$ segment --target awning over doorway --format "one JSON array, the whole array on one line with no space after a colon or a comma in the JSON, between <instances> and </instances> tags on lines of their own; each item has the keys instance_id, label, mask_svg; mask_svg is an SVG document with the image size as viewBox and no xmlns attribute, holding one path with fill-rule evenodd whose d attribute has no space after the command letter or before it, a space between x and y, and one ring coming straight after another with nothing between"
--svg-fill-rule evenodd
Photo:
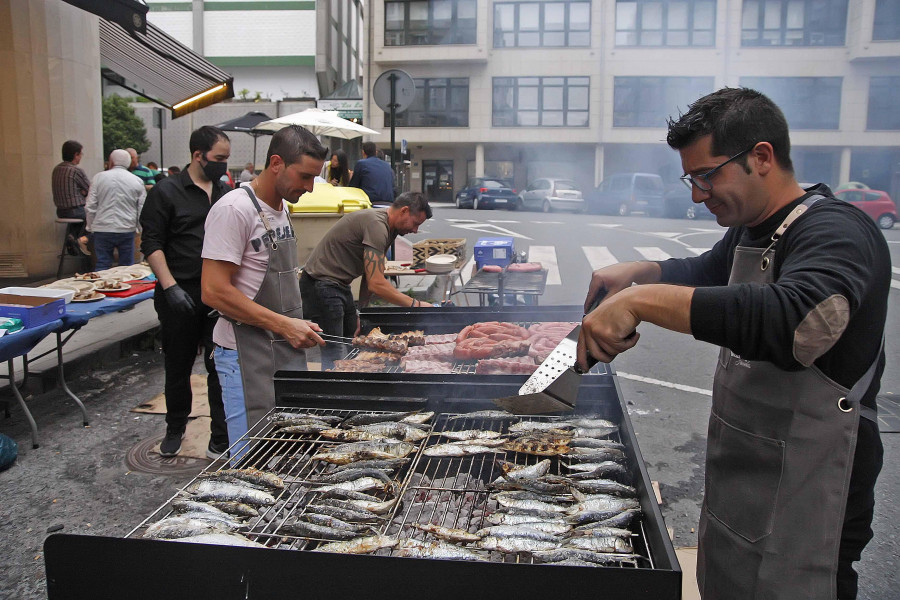
<instances>
[{"instance_id":1,"label":"awning over doorway","mask_svg":"<svg viewBox=\"0 0 900 600\"><path fill-rule=\"evenodd\" d=\"M138 31L146 34L146 15L149 10L147 5L137 0L63 0L67 3L108 20L119 24L128 31Z\"/></svg>"},{"instance_id":2,"label":"awning over doorway","mask_svg":"<svg viewBox=\"0 0 900 600\"><path fill-rule=\"evenodd\" d=\"M317 107L323 110L330 111L338 111L338 116L344 119L352 120L354 119L358 122L362 121L363 111L362 91L359 84L355 79L351 79L333 92L317 101Z\"/></svg>"},{"instance_id":3,"label":"awning over doorway","mask_svg":"<svg viewBox=\"0 0 900 600\"><path fill-rule=\"evenodd\" d=\"M105 79L170 109L173 119L234 96L232 77L150 23L146 23L146 33L130 33L116 23L100 19L100 32L101 74Z\"/></svg>"}]
</instances>

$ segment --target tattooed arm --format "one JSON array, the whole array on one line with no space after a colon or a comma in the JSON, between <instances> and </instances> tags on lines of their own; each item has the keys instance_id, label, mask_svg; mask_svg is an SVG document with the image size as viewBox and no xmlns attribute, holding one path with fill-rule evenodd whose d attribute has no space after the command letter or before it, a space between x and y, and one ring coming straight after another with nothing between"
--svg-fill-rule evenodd
<instances>
[{"instance_id":1,"label":"tattooed arm","mask_svg":"<svg viewBox=\"0 0 900 600\"><path fill-rule=\"evenodd\" d=\"M398 291L384 276L385 264L386 260L384 253L368 246L364 246L364 279L368 292L376 295L389 302L398 306L410 307L413 303L417 306L425 306L428 304L414 301L408 296Z\"/></svg>"}]
</instances>

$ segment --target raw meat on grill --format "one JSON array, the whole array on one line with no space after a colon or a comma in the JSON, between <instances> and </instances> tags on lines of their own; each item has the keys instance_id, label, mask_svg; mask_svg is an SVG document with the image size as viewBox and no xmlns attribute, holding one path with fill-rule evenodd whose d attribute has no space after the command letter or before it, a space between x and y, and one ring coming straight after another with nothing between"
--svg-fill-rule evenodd
<instances>
[{"instance_id":1,"label":"raw meat on grill","mask_svg":"<svg viewBox=\"0 0 900 600\"><path fill-rule=\"evenodd\" d=\"M578 324L574 322L546 322L534 324L528 328L531 347L528 353L538 363L542 362L574 328Z\"/></svg>"},{"instance_id":2,"label":"raw meat on grill","mask_svg":"<svg viewBox=\"0 0 900 600\"><path fill-rule=\"evenodd\" d=\"M430 345L450 343L455 343L458 333L451 333L449 334L442 334L426 335L424 336L426 345Z\"/></svg>"},{"instance_id":3,"label":"raw meat on grill","mask_svg":"<svg viewBox=\"0 0 900 600\"><path fill-rule=\"evenodd\" d=\"M489 357L494 358L520 356L528 354L531 343L527 340L505 340L496 343L491 350Z\"/></svg>"},{"instance_id":4,"label":"raw meat on grill","mask_svg":"<svg viewBox=\"0 0 900 600\"><path fill-rule=\"evenodd\" d=\"M476 366L476 374L524 374L529 375L535 371L538 366L531 357L512 357L510 358L505 358L487 359L479 360Z\"/></svg>"},{"instance_id":5,"label":"raw meat on grill","mask_svg":"<svg viewBox=\"0 0 900 600\"><path fill-rule=\"evenodd\" d=\"M433 344L422 346L418 346L410 348L405 356L408 358L414 358L420 360L426 360L452 362L454 358L454 350L456 346L455 342L440 344Z\"/></svg>"},{"instance_id":6,"label":"raw meat on grill","mask_svg":"<svg viewBox=\"0 0 900 600\"><path fill-rule=\"evenodd\" d=\"M331 372L350 372L355 373L382 372L384 368L385 364L353 359L339 359L334 361L334 368L327 370Z\"/></svg>"},{"instance_id":7,"label":"raw meat on grill","mask_svg":"<svg viewBox=\"0 0 900 600\"><path fill-rule=\"evenodd\" d=\"M498 265L485 265L481 268L483 272L492 273L499 273L503 271L503 267Z\"/></svg>"},{"instance_id":8,"label":"raw meat on grill","mask_svg":"<svg viewBox=\"0 0 900 600\"><path fill-rule=\"evenodd\" d=\"M366 337L373 338L384 338L394 340L401 340L406 341L408 346L419 346L425 344L425 340L424 331L419 330L390 334L385 333L381 331L380 327L376 327L368 333Z\"/></svg>"},{"instance_id":9,"label":"raw meat on grill","mask_svg":"<svg viewBox=\"0 0 900 600\"><path fill-rule=\"evenodd\" d=\"M466 326L457 336L456 341L458 343L467 339L487 338L496 341L508 340L513 339L524 340L528 338L528 330L512 323L500 322L484 322Z\"/></svg>"},{"instance_id":10,"label":"raw meat on grill","mask_svg":"<svg viewBox=\"0 0 900 600\"><path fill-rule=\"evenodd\" d=\"M528 263L513 263L508 266L507 269L508 272L540 272L542 269L542 264L538 262L530 262Z\"/></svg>"},{"instance_id":11,"label":"raw meat on grill","mask_svg":"<svg viewBox=\"0 0 900 600\"><path fill-rule=\"evenodd\" d=\"M418 373L437 374L452 373L453 366L450 362L427 360L420 360L404 357L401 362L402 367L406 373Z\"/></svg>"},{"instance_id":12,"label":"raw meat on grill","mask_svg":"<svg viewBox=\"0 0 900 600\"><path fill-rule=\"evenodd\" d=\"M385 364L397 364L400 360L402 355L394 353L378 351L362 350L353 359L366 362Z\"/></svg>"}]
</instances>

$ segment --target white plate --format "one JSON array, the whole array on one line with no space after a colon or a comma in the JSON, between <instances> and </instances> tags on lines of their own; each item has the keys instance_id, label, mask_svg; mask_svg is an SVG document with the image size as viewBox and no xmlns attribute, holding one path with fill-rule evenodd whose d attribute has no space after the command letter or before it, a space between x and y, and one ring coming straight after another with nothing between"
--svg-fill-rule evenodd
<instances>
[{"instance_id":1,"label":"white plate","mask_svg":"<svg viewBox=\"0 0 900 600\"><path fill-rule=\"evenodd\" d=\"M105 281L100 281L94 289L98 292L119 292L127 290L131 288L130 284L119 282L117 282L119 287L112 287L108 288L103 286L109 283L111 280L103 280Z\"/></svg>"},{"instance_id":2,"label":"white plate","mask_svg":"<svg viewBox=\"0 0 900 600\"><path fill-rule=\"evenodd\" d=\"M107 297L103 294L95 291L91 297L84 299L73 298L72 302L92 302L101 300Z\"/></svg>"}]
</instances>

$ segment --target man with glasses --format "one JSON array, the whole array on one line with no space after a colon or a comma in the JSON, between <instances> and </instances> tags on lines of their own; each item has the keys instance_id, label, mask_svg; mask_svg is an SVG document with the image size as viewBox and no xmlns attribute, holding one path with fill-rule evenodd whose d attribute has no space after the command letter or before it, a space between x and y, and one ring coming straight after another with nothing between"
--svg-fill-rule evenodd
<instances>
[{"instance_id":1,"label":"man with glasses","mask_svg":"<svg viewBox=\"0 0 900 600\"><path fill-rule=\"evenodd\" d=\"M745 88L725 88L695 101L686 114L669 121L668 144L679 153L694 203L703 202L727 230L722 240L699 257L618 264L593 272L585 310L600 296L604 301L585 318L578 347L578 366L585 369L596 360L606 362L638 343L637 327L643 320L720 346L707 443L706 486L699 530L698 581L703 598L857 598L857 576L852 566L873 534L874 486L884 455L875 419L876 399L885 362L883 336L891 278L890 257L885 239L864 213L835 198L824 183L805 190L797 184L791 162L788 126L780 109L761 93Z\"/></svg>"}]
</instances>

